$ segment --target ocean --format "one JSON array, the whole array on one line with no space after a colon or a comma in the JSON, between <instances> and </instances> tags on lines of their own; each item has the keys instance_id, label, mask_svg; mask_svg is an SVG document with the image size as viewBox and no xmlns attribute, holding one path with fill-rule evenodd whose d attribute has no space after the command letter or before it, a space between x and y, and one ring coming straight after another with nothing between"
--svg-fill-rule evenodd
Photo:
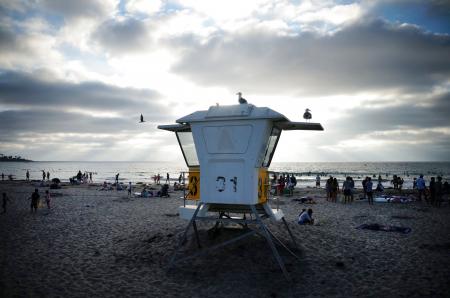
<instances>
[{"instance_id":1,"label":"ocean","mask_svg":"<svg viewBox=\"0 0 450 298\"><path fill-rule=\"evenodd\" d=\"M380 175L385 180L384 185L388 187L393 175L399 175L405 180L404 189L412 188L413 179L422 173L428 182L432 176L442 176L444 181L450 181L450 162L273 162L269 170L277 172L294 173L298 181L298 186L304 187L309 186L315 186L315 180L318 173L322 178L322 186L329 175L336 177L341 183L346 176L353 176L357 187L362 187L360 182L365 176L376 177ZM167 172L174 182L182 171L188 170L185 164L169 162L109 162L55 161L38 161L36 162L0 162L0 173L4 173L5 177L11 174L16 179L23 180L28 169L30 173L30 179L35 180L42 179L42 170L50 172L51 178L57 177L63 181L68 181L70 177L75 176L79 169L83 172L93 172L93 182L114 181L116 173L120 173L119 180L126 183L129 181L149 183L154 175L160 174L164 181Z\"/></svg>"}]
</instances>

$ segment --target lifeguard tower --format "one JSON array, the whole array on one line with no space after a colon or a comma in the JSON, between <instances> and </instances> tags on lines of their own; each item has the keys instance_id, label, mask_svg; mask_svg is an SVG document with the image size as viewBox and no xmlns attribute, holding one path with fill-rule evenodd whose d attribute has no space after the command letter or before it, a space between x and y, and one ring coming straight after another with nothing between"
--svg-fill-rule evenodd
<instances>
[{"instance_id":1,"label":"lifeguard tower","mask_svg":"<svg viewBox=\"0 0 450 298\"><path fill-rule=\"evenodd\" d=\"M194 204L185 204L179 208L179 216L190 221L171 260L170 267L176 262L180 262L240 240L255 234L259 234L266 238L277 262L287 279L291 279L273 241L274 240L295 256L268 228L262 220L268 218L284 224L294 244L295 240L284 217L282 210L278 208L274 209L269 204L269 194L270 188L268 170L282 131L287 130L323 130L321 124L306 122L292 122L283 115L267 107L257 107L251 104L243 103L238 105L220 106L212 106L207 110L198 111L176 120L177 124L157 126L161 129L175 132L189 171L189 190L186 199L194 201ZM196 221L214 221L216 226L232 223L239 223L243 228L243 234L237 237L183 258L177 259L181 247L186 241L190 227L193 227L197 244L201 248Z\"/></svg>"}]
</instances>

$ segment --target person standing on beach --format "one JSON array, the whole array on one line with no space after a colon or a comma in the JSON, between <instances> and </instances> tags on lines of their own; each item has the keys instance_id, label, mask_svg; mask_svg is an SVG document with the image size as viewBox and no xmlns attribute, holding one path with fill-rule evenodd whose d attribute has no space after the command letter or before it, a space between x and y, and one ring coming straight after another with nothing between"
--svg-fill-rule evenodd
<instances>
[{"instance_id":1,"label":"person standing on beach","mask_svg":"<svg viewBox=\"0 0 450 298\"><path fill-rule=\"evenodd\" d=\"M1 178L2 176L2 181L4 181L4 173L2 173Z\"/></svg>"},{"instance_id":2,"label":"person standing on beach","mask_svg":"<svg viewBox=\"0 0 450 298\"><path fill-rule=\"evenodd\" d=\"M435 204L436 194L436 186L435 177L431 177L431 180L429 184L430 199L429 202L432 206L433 205Z\"/></svg>"},{"instance_id":3,"label":"person standing on beach","mask_svg":"<svg viewBox=\"0 0 450 298\"><path fill-rule=\"evenodd\" d=\"M426 192L425 194L426 185L425 181L422 174L421 174L419 178L416 181L416 186L418 193L418 200L420 201L422 200L422 196L424 196L425 201L427 201Z\"/></svg>"},{"instance_id":4,"label":"person standing on beach","mask_svg":"<svg viewBox=\"0 0 450 298\"><path fill-rule=\"evenodd\" d=\"M326 189L327 196L326 200L328 201L332 200L331 199L332 179L333 179L331 175L329 179L327 179L325 187Z\"/></svg>"},{"instance_id":5,"label":"person standing on beach","mask_svg":"<svg viewBox=\"0 0 450 298\"><path fill-rule=\"evenodd\" d=\"M7 202L10 202L9 198L7 197L6 193L2 193L2 204L3 212L2 212L3 214L6 213Z\"/></svg>"},{"instance_id":6,"label":"person standing on beach","mask_svg":"<svg viewBox=\"0 0 450 298\"><path fill-rule=\"evenodd\" d=\"M363 199L366 199L367 195L366 189L366 185L368 180L368 177L365 177L363 181L362 179L363 193Z\"/></svg>"},{"instance_id":7,"label":"person standing on beach","mask_svg":"<svg viewBox=\"0 0 450 298\"><path fill-rule=\"evenodd\" d=\"M355 185L354 181L352 177L350 177L350 185L351 189L350 200L352 203L354 200Z\"/></svg>"},{"instance_id":8,"label":"person standing on beach","mask_svg":"<svg viewBox=\"0 0 450 298\"><path fill-rule=\"evenodd\" d=\"M31 213L36 213L38 208L40 197L38 190L39 189L35 189L31 196Z\"/></svg>"},{"instance_id":9,"label":"person standing on beach","mask_svg":"<svg viewBox=\"0 0 450 298\"><path fill-rule=\"evenodd\" d=\"M366 187L366 192L369 204L369 205L373 205L373 192L372 187L373 189L373 184L370 177L367 177Z\"/></svg>"},{"instance_id":10,"label":"person standing on beach","mask_svg":"<svg viewBox=\"0 0 450 298\"><path fill-rule=\"evenodd\" d=\"M115 181L117 185L119 181L119 174L121 173L117 173L115 176Z\"/></svg>"},{"instance_id":11,"label":"person standing on beach","mask_svg":"<svg viewBox=\"0 0 450 298\"><path fill-rule=\"evenodd\" d=\"M170 177L169 173L166 173L166 183L170 185Z\"/></svg>"},{"instance_id":12,"label":"person standing on beach","mask_svg":"<svg viewBox=\"0 0 450 298\"><path fill-rule=\"evenodd\" d=\"M48 170L47 172L47 179L49 182L50 178L50 174Z\"/></svg>"},{"instance_id":13,"label":"person standing on beach","mask_svg":"<svg viewBox=\"0 0 450 298\"><path fill-rule=\"evenodd\" d=\"M336 203L337 199L337 197L339 190L339 185L337 179L338 178L333 178L332 183L332 195L331 193L332 198L332 202Z\"/></svg>"},{"instance_id":14,"label":"person standing on beach","mask_svg":"<svg viewBox=\"0 0 450 298\"><path fill-rule=\"evenodd\" d=\"M317 173L316 180L316 188L320 188L320 181L321 179L319 175Z\"/></svg>"},{"instance_id":15,"label":"person standing on beach","mask_svg":"<svg viewBox=\"0 0 450 298\"><path fill-rule=\"evenodd\" d=\"M51 201L51 199L50 195L49 190L46 190L45 193L45 198L46 204L49 210L50 209L51 209L50 205Z\"/></svg>"},{"instance_id":16,"label":"person standing on beach","mask_svg":"<svg viewBox=\"0 0 450 298\"><path fill-rule=\"evenodd\" d=\"M29 170L27 170L26 173L26 181L29 181L30 175Z\"/></svg>"},{"instance_id":17,"label":"person standing on beach","mask_svg":"<svg viewBox=\"0 0 450 298\"><path fill-rule=\"evenodd\" d=\"M344 195L344 204L348 202L349 204L351 201L351 181L349 175L343 183L342 188Z\"/></svg>"},{"instance_id":18,"label":"person standing on beach","mask_svg":"<svg viewBox=\"0 0 450 298\"><path fill-rule=\"evenodd\" d=\"M442 198L442 177L440 176L438 176L435 185L435 204L433 204L437 207L440 207Z\"/></svg>"},{"instance_id":19,"label":"person standing on beach","mask_svg":"<svg viewBox=\"0 0 450 298\"><path fill-rule=\"evenodd\" d=\"M42 170L42 175L43 179L41 180L45 181L46 175L45 170Z\"/></svg>"},{"instance_id":20,"label":"person standing on beach","mask_svg":"<svg viewBox=\"0 0 450 298\"><path fill-rule=\"evenodd\" d=\"M89 172L89 182L92 183L93 182L92 177L92 172Z\"/></svg>"}]
</instances>

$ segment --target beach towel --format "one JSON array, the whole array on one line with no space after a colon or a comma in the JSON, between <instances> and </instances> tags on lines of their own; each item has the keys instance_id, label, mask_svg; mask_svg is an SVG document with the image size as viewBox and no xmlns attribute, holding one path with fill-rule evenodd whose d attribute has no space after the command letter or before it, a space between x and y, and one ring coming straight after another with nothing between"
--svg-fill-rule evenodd
<instances>
[{"instance_id":1,"label":"beach towel","mask_svg":"<svg viewBox=\"0 0 450 298\"><path fill-rule=\"evenodd\" d=\"M406 234L410 233L413 230L410 228L406 227L402 227L386 225L381 225L374 223L376 224L363 224L355 228L358 229L366 229L376 231L395 232Z\"/></svg>"},{"instance_id":2,"label":"beach towel","mask_svg":"<svg viewBox=\"0 0 450 298\"><path fill-rule=\"evenodd\" d=\"M374 198L374 202L385 203L405 203L412 202L413 200L412 198L404 196L391 196L385 195L383 196Z\"/></svg>"}]
</instances>

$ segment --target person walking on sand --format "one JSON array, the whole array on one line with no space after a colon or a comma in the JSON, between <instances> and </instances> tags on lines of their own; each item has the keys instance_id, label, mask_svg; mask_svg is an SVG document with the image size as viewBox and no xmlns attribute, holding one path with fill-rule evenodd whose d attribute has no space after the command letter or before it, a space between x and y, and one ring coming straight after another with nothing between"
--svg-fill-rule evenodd
<instances>
[{"instance_id":1,"label":"person walking on sand","mask_svg":"<svg viewBox=\"0 0 450 298\"><path fill-rule=\"evenodd\" d=\"M6 213L7 206L7 202L11 202L10 201L7 195L5 195L7 194L3 192L2 195L2 204L3 212L2 212L3 214Z\"/></svg>"},{"instance_id":2,"label":"person walking on sand","mask_svg":"<svg viewBox=\"0 0 450 298\"><path fill-rule=\"evenodd\" d=\"M48 209L51 209L50 202L51 204L51 199L50 195L49 190L46 190L45 193L45 198L46 204Z\"/></svg>"},{"instance_id":3,"label":"person walking on sand","mask_svg":"<svg viewBox=\"0 0 450 298\"><path fill-rule=\"evenodd\" d=\"M40 197L37 187L33 193L32 192L31 199L31 213L36 213L38 208Z\"/></svg>"},{"instance_id":4,"label":"person walking on sand","mask_svg":"<svg viewBox=\"0 0 450 298\"><path fill-rule=\"evenodd\" d=\"M132 193L132 183L133 182L129 181L128 190L128 197L131 197Z\"/></svg>"},{"instance_id":5,"label":"person walking on sand","mask_svg":"<svg viewBox=\"0 0 450 298\"><path fill-rule=\"evenodd\" d=\"M366 188L366 192L369 204L369 205L373 205L373 192L372 187L373 189L373 184L370 177L367 177Z\"/></svg>"},{"instance_id":6,"label":"person walking on sand","mask_svg":"<svg viewBox=\"0 0 450 298\"><path fill-rule=\"evenodd\" d=\"M426 187L426 183L424 179L422 173L419 178L416 181L416 186L418 193L418 201L420 201L422 200L422 196L424 196L425 201L427 201L426 192L425 193Z\"/></svg>"},{"instance_id":7,"label":"person walking on sand","mask_svg":"<svg viewBox=\"0 0 450 298\"><path fill-rule=\"evenodd\" d=\"M30 174L28 169L26 172L26 181L29 181L30 179Z\"/></svg>"}]
</instances>

